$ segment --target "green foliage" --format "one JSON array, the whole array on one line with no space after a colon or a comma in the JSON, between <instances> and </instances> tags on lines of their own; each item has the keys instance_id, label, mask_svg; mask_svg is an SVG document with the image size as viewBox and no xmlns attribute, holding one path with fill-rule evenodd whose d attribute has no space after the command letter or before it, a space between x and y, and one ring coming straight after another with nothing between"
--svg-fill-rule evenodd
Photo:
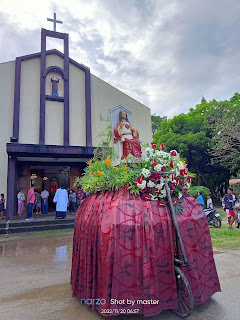
<instances>
[{"instance_id":1,"label":"green foliage","mask_svg":"<svg viewBox=\"0 0 240 320\"><path fill-rule=\"evenodd\" d=\"M162 117L160 116L158 116L154 113L155 114L151 115L152 127L152 131L154 134L157 130L161 122L166 119L166 116Z\"/></svg>"},{"instance_id":2,"label":"green foliage","mask_svg":"<svg viewBox=\"0 0 240 320\"><path fill-rule=\"evenodd\" d=\"M203 186L191 186L188 191L190 195L191 194L194 198L197 198L198 194L198 192L202 192L202 194L204 198L211 193L209 189Z\"/></svg>"},{"instance_id":3,"label":"green foliage","mask_svg":"<svg viewBox=\"0 0 240 320\"><path fill-rule=\"evenodd\" d=\"M209 150L212 150L214 138L216 135L216 122L214 125L216 110L219 114L219 122L221 117L227 110L220 112L221 107L216 109L221 103L214 100L207 102L205 98L202 98L201 104L197 105L195 109L191 108L187 114L180 114L168 120L166 119L160 123L157 133L154 134L153 139L157 145L163 143L165 144L168 151L175 149L180 152L181 156L188 164L189 171L195 173L196 177L193 181L193 185L204 185L210 189L212 194L217 198L220 197L220 192L224 193L223 189L227 186L229 178L229 168L224 167L223 163L214 161L214 157ZM234 97L235 104L238 97ZM222 122L220 122L222 127L223 126Z\"/></svg>"}]
</instances>

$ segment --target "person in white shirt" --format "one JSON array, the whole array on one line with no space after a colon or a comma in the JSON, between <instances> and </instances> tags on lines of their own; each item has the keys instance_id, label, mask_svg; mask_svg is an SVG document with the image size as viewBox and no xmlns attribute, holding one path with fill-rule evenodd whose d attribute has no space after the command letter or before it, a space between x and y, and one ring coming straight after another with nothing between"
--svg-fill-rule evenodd
<instances>
[{"instance_id":1,"label":"person in white shirt","mask_svg":"<svg viewBox=\"0 0 240 320\"><path fill-rule=\"evenodd\" d=\"M56 215L55 219L62 218L63 220L66 216L67 207L69 199L68 198L68 193L66 189L65 188L64 184L61 184L59 189L57 189L57 190L54 197L53 202L56 203Z\"/></svg>"},{"instance_id":2,"label":"person in white shirt","mask_svg":"<svg viewBox=\"0 0 240 320\"><path fill-rule=\"evenodd\" d=\"M48 201L49 193L45 188L44 191L41 192L42 206L42 214L47 214L48 212Z\"/></svg>"},{"instance_id":3,"label":"person in white shirt","mask_svg":"<svg viewBox=\"0 0 240 320\"><path fill-rule=\"evenodd\" d=\"M211 197L211 195L208 195L207 198L207 209L213 209L213 203Z\"/></svg>"},{"instance_id":4,"label":"person in white shirt","mask_svg":"<svg viewBox=\"0 0 240 320\"><path fill-rule=\"evenodd\" d=\"M24 206L25 196L22 192L22 189L20 189L18 195L17 193L18 203L18 215L21 216L22 214L22 213Z\"/></svg>"}]
</instances>

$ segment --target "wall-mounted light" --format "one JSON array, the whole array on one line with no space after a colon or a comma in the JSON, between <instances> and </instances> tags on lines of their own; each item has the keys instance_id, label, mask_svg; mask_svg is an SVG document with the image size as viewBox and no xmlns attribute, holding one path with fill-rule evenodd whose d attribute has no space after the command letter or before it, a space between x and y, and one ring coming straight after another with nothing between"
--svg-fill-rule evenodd
<instances>
[{"instance_id":1,"label":"wall-mounted light","mask_svg":"<svg viewBox=\"0 0 240 320\"><path fill-rule=\"evenodd\" d=\"M48 180L48 177L44 177L43 180L44 181Z\"/></svg>"},{"instance_id":2,"label":"wall-mounted light","mask_svg":"<svg viewBox=\"0 0 240 320\"><path fill-rule=\"evenodd\" d=\"M31 175L31 180L36 179L37 179L37 175L35 173Z\"/></svg>"}]
</instances>

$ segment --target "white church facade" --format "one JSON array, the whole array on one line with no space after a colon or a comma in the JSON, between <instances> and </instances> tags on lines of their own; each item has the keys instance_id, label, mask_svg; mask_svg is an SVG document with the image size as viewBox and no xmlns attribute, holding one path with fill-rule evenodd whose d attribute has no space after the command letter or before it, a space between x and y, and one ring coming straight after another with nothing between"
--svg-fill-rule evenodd
<instances>
[{"instance_id":1,"label":"white church facade","mask_svg":"<svg viewBox=\"0 0 240 320\"><path fill-rule=\"evenodd\" d=\"M7 200L7 219L12 219L17 210L17 190L22 188L25 195L32 182L36 185L36 189L42 191L43 185L50 191L50 202L58 185L64 181L66 187L73 188L75 177L81 175L83 169L86 165L86 161L92 157L93 151L98 143L98 134L106 129L106 121L100 121L100 117L111 118L110 110L118 110L117 106L126 110L131 117L131 121L138 131L142 142L151 142L151 116L150 109L92 74L89 68L75 61L69 57L69 34L41 29L41 51L30 55L17 57L15 61L0 63L0 110L1 114L0 137L0 193L4 193ZM64 43L64 53L54 50L46 50L46 37L60 38Z\"/></svg>"}]
</instances>

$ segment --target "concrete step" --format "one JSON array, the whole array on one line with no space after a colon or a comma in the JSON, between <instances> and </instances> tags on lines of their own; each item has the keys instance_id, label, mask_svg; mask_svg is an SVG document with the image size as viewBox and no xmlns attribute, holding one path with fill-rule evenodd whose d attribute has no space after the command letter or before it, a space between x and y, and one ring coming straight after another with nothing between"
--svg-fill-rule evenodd
<instances>
[{"instance_id":1,"label":"concrete step","mask_svg":"<svg viewBox=\"0 0 240 320\"><path fill-rule=\"evenodd\" d=\"M8 230L8 234L23 233L28 232L45 231L56 230L69 229L73 229L74 227L74 221L65 220L61 220L61 223L55 224L50 223L50 224L46 221L45 220L45 224L25 225L20 224L22 223L17 223L17 226L13 227L14 226L10 225ZM0 234L5 234L6 232L5 227L4 229L0 229Z\"/></svg>"},{"instance_id":2,"label":"concrete step","mask_svg":"<svg viewBox=\"0 0 240 320\"><path fill-rule=\"evenodd\" d=\"M9 225L10 228L20 227L27 227L39 225L58 225L63 224L63 220L65 224L66 223L73 223L74 225L75 217L76 216L74 216L70 218L60 219L54 219L50 220L40 219L35 219L31 221L27 221L23 220L17 222L11 221ZM0 224L0 230L5 229L6 225L6 222Z\"/></svg>"}]
</instances>

